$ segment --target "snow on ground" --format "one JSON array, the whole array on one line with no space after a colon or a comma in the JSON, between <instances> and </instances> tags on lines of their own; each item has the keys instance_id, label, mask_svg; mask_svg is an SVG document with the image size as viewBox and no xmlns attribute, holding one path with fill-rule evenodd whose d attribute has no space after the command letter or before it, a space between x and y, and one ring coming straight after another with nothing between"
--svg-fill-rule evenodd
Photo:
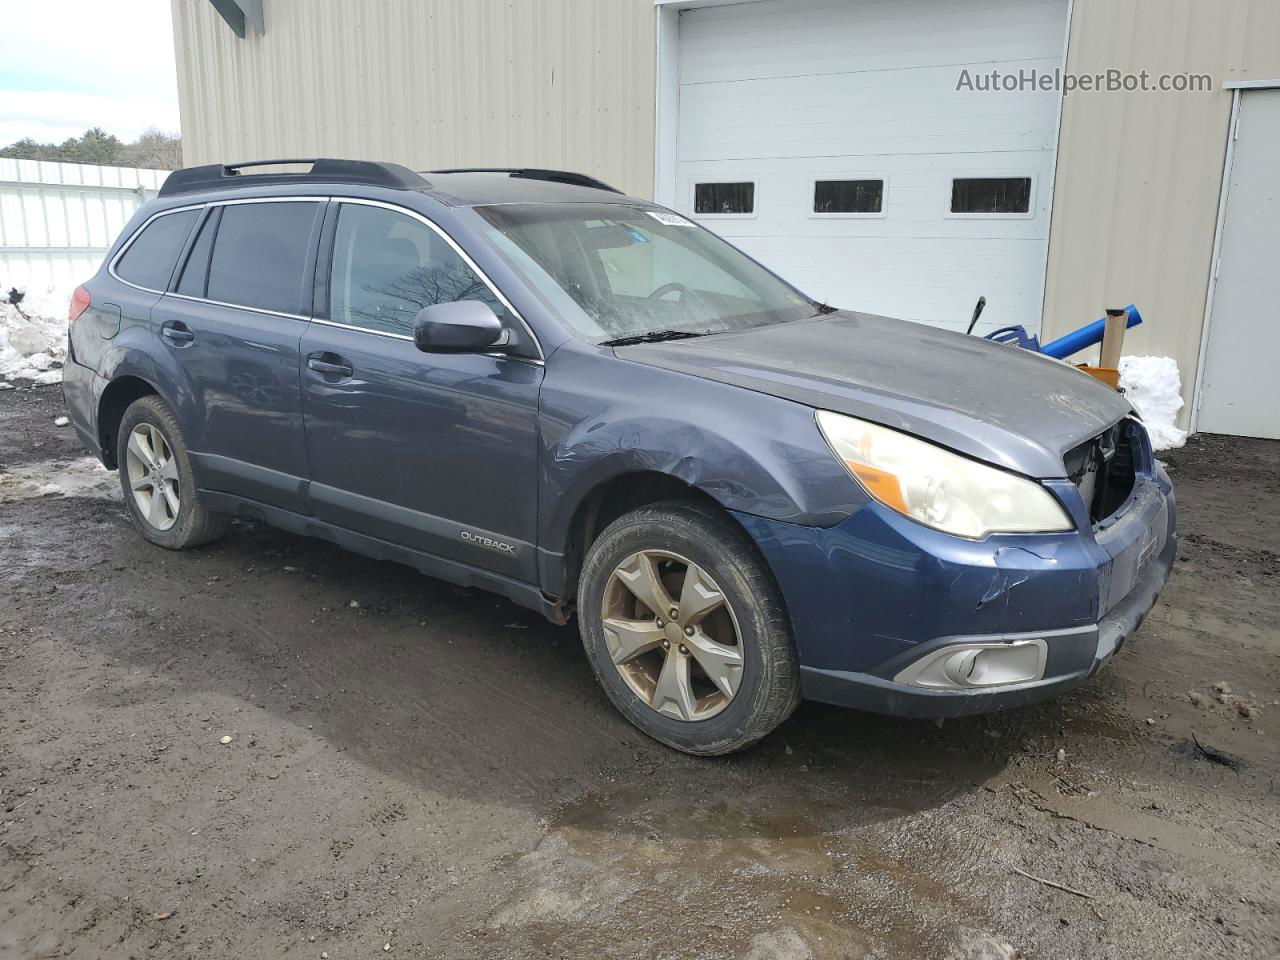
<instances>
[{"instance_id":1,"label":"snow on ground","mask_svg":"<svg viewBox=\"0 0 1280 960\"><path fill-rule=\"evenodd\" d=\"M1179 370L1173 358L1154 356L1123 356L1119 363L1120 384L1127 398L1139 412L1148 431L1154 449L1158 451L1184 446L1187 433L1176 426L1176 416L1183 405Z\"/></svg>"},{"instance_id":2,"label":"snow on ground","mask_svg":"<svg viewBox=\"0 0 1280 960\"><path fill-rule=\"evenodd\" d=\"M48 496L117 499L121 496L119 481L115 473L106 469L97 458L89 456L70 461L49 461L15 466L0 474L0 503Z\"/></svg>"},{"instance_id":3,"label":"snow on ground","mask_svg":"<svg viewBox=\"0 0 1280 960\"><path fill-rule=\"evenodd\" d=\"M23 303L21 312L11 304L0 302L0 381L23 379L44 384L61 382L61 364L66 360L67 338L67 318L49 312L34 313Z\"/></svg>"}]
</instances>

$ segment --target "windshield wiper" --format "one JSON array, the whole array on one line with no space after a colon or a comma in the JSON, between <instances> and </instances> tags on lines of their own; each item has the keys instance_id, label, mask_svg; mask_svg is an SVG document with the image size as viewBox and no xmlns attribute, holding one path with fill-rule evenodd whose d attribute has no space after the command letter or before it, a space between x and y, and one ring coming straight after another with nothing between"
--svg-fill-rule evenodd
<instances>
[{"instance_id":1,"label":"windshield wiper","mask_svg":"<svg viewBox=\"0 0 1280 960\"><path fill-rule=\"evenodd\" d=\"M641 334L625 336L603 341L600 345L611 346L622 346L645 343L655 343L681 339L693 338L703 336L703 333L678 330L661 330Z\"/></svg>"}]
</instances>

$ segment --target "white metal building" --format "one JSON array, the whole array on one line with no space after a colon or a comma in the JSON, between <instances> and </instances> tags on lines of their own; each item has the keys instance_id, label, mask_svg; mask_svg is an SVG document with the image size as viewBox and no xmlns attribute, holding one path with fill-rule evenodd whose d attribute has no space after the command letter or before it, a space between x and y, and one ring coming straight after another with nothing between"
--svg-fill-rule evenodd
<instances>
[{"instance_id":1,"label":"white metal building","mask_svg":"<svg viewBox=\"0 0 1280 960\"><path fill-rule=\"evenodd\" d=\"M814 296L847 307L963 328L979 295L989 302L979 332L1017 322L1049 339L1100 315L1105 307L1138 303L1147 322L1130 333L1126 352L1167 354L1179 361L1190 425L1221 432L1280 437L1280 379L1265 376L1261 358L1280 353L1274 250L1280 247L1280 212L1268 175L1280 156L1280 5L1270 0L603 0L214 0L173 0L184 144L187 163L314 155L374 157L425 169L455 166L546 166L580 170L683 211L729 238ZM1063 68L1073 73L1201 74L1212 79L1207 92L1062 92L1050 85L1010 91L977 89L973 78L992 73L1050 75Z\"/></svg>"},{"instance_id":2,"label":"white metal building","mask_svg":"<svg viewBox=\"0 0 1280 960\"><path fill-rule=\"evenodd\" d=\"M156 194L168 171L56 162L0 158L0 282L27 291L27 307L60 315L65 313L68 292L97 269L108 249L139 205Z\"/></svg>"}]
</instances>

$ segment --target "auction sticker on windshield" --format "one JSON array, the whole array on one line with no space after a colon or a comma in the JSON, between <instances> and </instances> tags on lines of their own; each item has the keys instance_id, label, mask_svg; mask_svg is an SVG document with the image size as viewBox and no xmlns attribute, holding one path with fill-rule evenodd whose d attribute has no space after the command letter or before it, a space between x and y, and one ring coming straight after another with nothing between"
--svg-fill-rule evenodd
<instances>
[{"instance_id":1,"label":"auction sticker on windshield","mask_svg":"<svg viewBox=\"0 0 1280 960\"><path fill-rule=\"evenodd\" d=\"M687 227L694 226L693 222L677 214L666 211L645 211L650 217L665 225L672 226L682 226Z\"/></svg>"}]
</instances>

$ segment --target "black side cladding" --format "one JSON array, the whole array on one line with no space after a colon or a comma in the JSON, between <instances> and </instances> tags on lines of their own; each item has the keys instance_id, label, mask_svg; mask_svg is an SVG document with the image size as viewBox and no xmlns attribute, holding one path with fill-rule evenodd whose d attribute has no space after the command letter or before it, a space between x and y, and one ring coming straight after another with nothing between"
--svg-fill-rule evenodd
<instances>
[{"instance_id":1,"label":"black side cladding","mask_svg":"<svg viewBox=\"0 0 1280 960\"><path fill-rule=\"evenodd\" d=\"M326 158L294 158L245 162L236 164L213 164L175 170L167 177L159 192L161 197L185 193L261 185L290 184L313 182L351 183L400 189L425 189L431 184L419 174L399 164L383 162ZM253 167L304 164L310 163L312 168L304 172L246 174L242 170Z\"/></svg>"}]
</instances>

